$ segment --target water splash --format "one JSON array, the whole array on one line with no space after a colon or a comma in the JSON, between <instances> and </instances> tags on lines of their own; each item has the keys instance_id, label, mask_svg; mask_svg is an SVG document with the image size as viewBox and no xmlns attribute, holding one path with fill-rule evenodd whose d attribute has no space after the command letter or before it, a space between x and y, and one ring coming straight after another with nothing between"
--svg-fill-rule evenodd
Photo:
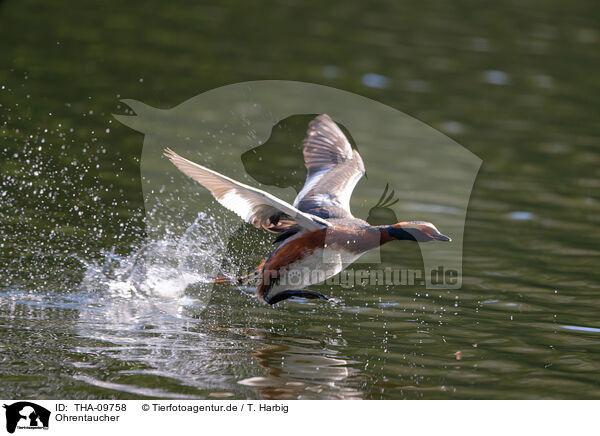
<instances>
[{"instance_id":1,"label":"water splash","mask_svg":"<svg viewBox=\"0 0 600 436\"><path fill-rule=\"evenodd\" d=\"M81 291L101 294L103 298L149 300L173 315L181 315L183 310L192 308L195 313L199 313L209 304L212 288L211 279L218 275L226 242L219 238L220 232L216 231L214 220L204 213L200 213L194 223L187 228L183 235L168 230L160 236L150 237L148 241L128 255L122 256L116 254L114 249L103 251L99 260L88 261L80 259L85 266L85 271L80 286Z\"/></svg>"}]
</instances>

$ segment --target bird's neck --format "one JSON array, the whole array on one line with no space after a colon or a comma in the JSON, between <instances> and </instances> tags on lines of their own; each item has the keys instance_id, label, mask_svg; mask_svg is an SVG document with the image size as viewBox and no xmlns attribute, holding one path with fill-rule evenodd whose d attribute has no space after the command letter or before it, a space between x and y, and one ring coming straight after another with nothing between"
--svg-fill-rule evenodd
<instances>
[{"instance_id":1,"label":"bird's neck","mask_svg":"<svg viewBox=\"0 0 600 436\"><path fill-rule=\"evenodd\" d=\"M358 232L357 236L354 240L356 247L351 247L356 251L365 252L379 247L391 241L402 239L411 240L415 239L407 232L403 230L399 231L392 226L371 226Z\"/></svg>"},{"instance_id":2,"label":"bird's neck","mask_svg":"<svg viewBox=\"0 0 600 436\"><path fill-rule=\"evenodd\" d=\"M397 229L392 226L370 226L359 230L341 229L324 229L318 234L320 238L317 244L326 247L330 245L338 247L357 254L361 254L379 247L391 241L400 239L413 240L415 239L407 232L401 229ZM298 241L302 240L299 237Z\"/></svg>"},{"instance_id":3,"label":"bird's neck","mask_svg":"<svg viewBox=\"0 0 600 436\"><path fill-rule=\"evenodd\" d=\"M397 227L393 225L386 225L382 226L376 226L380 234L381 244L382 245L388 242L396 240L406 240L415 241L414 236L409 232L401 228Z\"/></svg>"}]
</instances>

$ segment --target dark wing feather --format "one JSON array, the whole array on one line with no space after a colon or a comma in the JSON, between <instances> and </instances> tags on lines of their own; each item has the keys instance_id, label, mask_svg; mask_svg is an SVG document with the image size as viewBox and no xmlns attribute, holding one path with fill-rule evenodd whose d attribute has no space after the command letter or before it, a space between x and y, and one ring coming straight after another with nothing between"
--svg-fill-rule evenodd
<instances>
[{"instance_id":1,"label":"dark wing feather","mask_svg":"<svg viewBox=\"0 0 600 436\"><path fill-rule=\"evenodd\" d=\"M346 137L334 121L328 115L324 114L318 116L310 122L308 131L303 142L303 153L308 174L303 188L294 201L294 206L305 212L311 212L321 217L342 218L352 218L350 207L350 198L357 183L365 172L363 161L357 151L352 149Z\"/></svg>"}]
</instances>

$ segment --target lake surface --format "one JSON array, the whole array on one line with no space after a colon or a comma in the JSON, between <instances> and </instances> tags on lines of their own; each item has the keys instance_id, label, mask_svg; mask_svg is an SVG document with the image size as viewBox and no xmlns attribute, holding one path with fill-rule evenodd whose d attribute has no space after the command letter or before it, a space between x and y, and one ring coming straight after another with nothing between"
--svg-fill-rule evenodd
<instances>
[{"instance_id":1,"label":"lake surface","mask_svg":"<svg viewBox=\"0 0 600 436\"><path fill-rule=\"evenodd\" d=\"M145 8L111 1L80 7L75 2L7 1L0 3L0 287L0 398L32 398L431 399L600 399L600 164L598 2L506 2L486 7L441 1L425 9L390 2L339 6L295 2L207 5L151 2ZM168 109L206 90L232 83L265 79L283 79L316 83L350 91L387 104L439 130L481 158L483 163L472 191L465 229L462 289L429 291L422 286L348 288L320 285L313 288L337 299L335 303L293 300L268 308L252 297L252 290L220 285L211 294L192 265L209 262L223 227L240 225L215 205L177 235L156 237L146 232L140 161L144 136L118 123L111 114L126 114L123 97ZM241 227L232 264L255 265L269 249L269 235ZM384 248L385 264L421 268L420 252L397 243ZM395 210L412 214L440 205L408 202L402 187L394 187L400 200ZM265 166L276 169L289 165L288 156L266 156ZM186 275L175 274L185 253ZM369 171L380 171L376 161L369 162Z\"/></svg>"}]
</instances>

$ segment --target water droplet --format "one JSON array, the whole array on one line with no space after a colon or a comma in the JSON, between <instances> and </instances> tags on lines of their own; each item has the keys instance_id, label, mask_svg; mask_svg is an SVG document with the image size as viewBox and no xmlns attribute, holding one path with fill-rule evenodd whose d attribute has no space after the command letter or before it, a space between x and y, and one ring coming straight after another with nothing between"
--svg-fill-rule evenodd
<instances>
[{"instance_id":1,"label":"water droplet","mask_svg":"<svg viewBox=\"0 0 600 436\"><path fill-rule=\"evenodd\" d=\"M368 73L363 75L361 79L362 82L365 86L373 88L385 88L389 85L390 79L382 75L374 73Z\"/></svg>"},{"instance_id":2,"label":"water droplet","mask_svg":"<svg viewBox=\"0 0 600 436\"><path fill-rule=\"evenodd\" d=\"M441 130L448 134L459 134L463 132L464 130L463 126L460 122L456 121L445 121L441 126Z\"/></svg>"},{"instance_id":3,"label":"water droplet","mask_svg":"<svg viewBox=\"0 0 600 436\"><path fill-rule=\"evenodd\" d=\"M531 212L523 211L514 211L509 214L509 218L515 220L531 220L535 217L534 216Z\"/></svg>"},{"instance_id":4,"label":"water droplet","mask_svg":"<svg viewBox=\"0 0 600 436\"><path fill-rule=\"evenodd\" d=\"M502 71L496 70L489 70L484 73L484 81L491 84L498 85L506 85L509 81L509 77L507 73Z\"/></svg>"}]
</instances>

